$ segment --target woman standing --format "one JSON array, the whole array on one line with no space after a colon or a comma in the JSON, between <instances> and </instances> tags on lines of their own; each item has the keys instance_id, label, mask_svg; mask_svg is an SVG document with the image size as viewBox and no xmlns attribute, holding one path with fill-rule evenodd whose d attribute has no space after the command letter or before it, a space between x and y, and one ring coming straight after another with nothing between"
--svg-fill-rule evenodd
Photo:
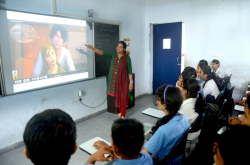
<instances>
[{"instance_id":1,"label":"woman standing","mask_svg":"<svg viewBox=\"0 0 250 165\"><path fill-rule=\"evenodd\" d=\"M108 77L107 87L107 91L106 93L111 96L116 97L115 106L118 107L120 112L117 118L125 118L126 108L128 105L130 93L133 89L132 71L132 67L131 60L129 56L130 55L125 54L127 45L124 41L120 41L116 49L116 52L105 52L101 50L95 48L91 45L88 45L88 48L93 50L96 53L104 57L111 59L111 64Z\"/></svg>"}]
</instances>

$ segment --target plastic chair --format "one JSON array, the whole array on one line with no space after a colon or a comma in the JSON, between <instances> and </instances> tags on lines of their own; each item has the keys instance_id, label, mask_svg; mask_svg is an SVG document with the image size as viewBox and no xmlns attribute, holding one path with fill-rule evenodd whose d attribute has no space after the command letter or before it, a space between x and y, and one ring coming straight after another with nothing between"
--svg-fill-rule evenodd
<instances>
[{"instance_id":1,"label":"plastic chair","mask_svg":"<svg viewBox=\"0 0 250 165\"><path fill-rule=\"evenodd\" d=\"M232 96L235 86L233 86L227 93L226 98L227 100L231 98L232 98Z\"/></svg>"},{"instance_id":2,"label":"plastic chair","mask_svg":"<svg viewBox=\"0 0 250 165\"><path fill-rule=\"evenodd\" d=\"M225 99L225 95L222 91L217 97L215 101L215 104L219 106L220 107L222 107L223 104Z\"/></svg>"},{"instance_id":3,"label":"plastic chair","mask_svg":"<svg viewBox=\"0 0 250 165\"><path fill-rule=\"evenodd\" d=\"M191 128L188 133L192 133L197 132L200 130L201 130L202 122L203 118L203 114L199 115L191 125ZM191 154L190 153L191 146L195 144L195 142L197 142L198 137L192 140L187 140L185 149L184 151L185 153L183 157L184 159L188 158L186 156ZM187 152L187 155L186 154Z\"/></svg>"},{"instance_id":4,"label":"plastic chair","mask_svg":"<svg viewBox=\"0 0 250 165\"><path fill-rule=\"evenodd\" d=\"M171 159L177 158L177 157L181 156L184 152L186 144L187 138L187 136L191 127L183 134L183 135L172 149L169 153L169 154L163 157L156 162L155 165L162 165L171 164ZM169 159L169 163L167 162Z\"/></svg>"},{"instance_id":5,"label":"plastic chair","mask_svg":"<svg viewBox=\"0 0 250 165\"><path fill-rule=\"evenodd\" d=\"M223 117L225 117L226 122L227 121L230 115L231 117L235 106L234 100L231 98L229 99L225 102L221 108L221 109L217 116L217 119L219 119Z\"/></svg>"}]
</instances>

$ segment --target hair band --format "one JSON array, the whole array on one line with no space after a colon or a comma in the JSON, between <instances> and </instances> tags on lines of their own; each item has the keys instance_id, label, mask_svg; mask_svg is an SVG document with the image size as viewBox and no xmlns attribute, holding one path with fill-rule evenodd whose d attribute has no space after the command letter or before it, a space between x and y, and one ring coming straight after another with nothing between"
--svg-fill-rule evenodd
<instances>
[{"instance_id":1,"label":"hair band","mask_svg":"<svg viewBox=\"0 0 250 165\"><path fill-rule=\"evenodd\" d=\"M166 91L168 87L169 86L167 86L164 91L164 102L166 105L165 97Z\"/></svg>"}]
</instances>

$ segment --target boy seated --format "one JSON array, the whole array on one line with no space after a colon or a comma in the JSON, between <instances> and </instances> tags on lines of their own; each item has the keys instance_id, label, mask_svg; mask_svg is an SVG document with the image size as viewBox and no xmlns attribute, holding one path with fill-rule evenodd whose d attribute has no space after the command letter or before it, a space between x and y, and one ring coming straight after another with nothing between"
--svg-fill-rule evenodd
<instances>
[{"instance_id":1,"label":"boy seated","mask_svg":"<svg viewBox=\"0 0 250 165\"><path fill-rule=\"evenodd\" d=\"M118 119L114 121L114 122L111 129L111 146L109 146L105 143L102 141L97 141L94 145L98 151L90 156L89 160L85 163L88 164L93 164L97 161L103 161L107 160L107 158L105 159L103 154L110 154L109 151L111 149L113 153L116 158L113 162L113 165L124 164L124 165L128 164L143 165L153 165L153 163L152 159L150 155L144 152L140 152L142 147L144 143L144 128L142 123L135 119ZM110 160L112 160L111 157Z\"/></svg>"},{"instance_id":2,"label":"boy seated","mask_svg":"<svg viewBox=\"0 0 250 165\"><path fill-rule=\"evenodd\" d=\"M225 78L224 77L224 72L219 68L220 66L220 62L218 60L214 59L212 62L212 68L216 75L221 79Z\"/></svg>"},{"instance_id":3,"label":"boy seated","mask_svg":"<svg viewBox=\"0 0 250 165\"><path fill-rule=\"evenodd\" d=\"M25 145L24 152L25 156L29 159L36 165L67 165L70 158L72 154L74 154L77 148L76 137L76 126L74 122L70 116L66 113L61 110L57 109L49 109L35 115L29 120L25 128L23 136L24 141Z\"/></svg>"}]
</instances>

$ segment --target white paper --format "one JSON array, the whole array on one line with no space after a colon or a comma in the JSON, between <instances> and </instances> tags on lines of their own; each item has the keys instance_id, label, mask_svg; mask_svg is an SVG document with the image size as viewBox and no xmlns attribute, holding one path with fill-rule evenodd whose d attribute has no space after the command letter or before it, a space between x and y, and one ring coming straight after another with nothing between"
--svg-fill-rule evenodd
<instances>
[{"instance_id":1,"label":"white paper","mask_svg":"<svg viewBox=\"0 0 250 165\"><path fill-rule=\"evenodd\" d=\"M244 97L243 98L242 100L246 100L248 98Z\"/></svg>"},{"instance_id":2,"label":"white paper","mask_svg":"<svg viewBox=\"0 0 250 165\"><path fill-rule=\"evenodd\" d=\"M156 109L150 108L147 109L143 111L142 112L142 113L153 117L160 118L164 117L165 115L166 114L162 111Z\"/></svg>"},{"instance_id":3,"label":"white paper","mask_svg":"<svg viewBox=\"0 0 250 165\"><path fill-rule=\"evenodd\" d=\"M235 109L234 107L235 110L244 112L245 108L244 106L235 105Z\"/></svg>"},{"instance_id":4,"label":"white paper","mask_svg":"<svg viewBox=\"0 0 250 165\"><path fill-rule=\"evenodd\" d=\"M163 49L171 49L171 39L163 39Z\"/></svg>"},{"instance_id":5,"label":"white paper","mask_svg":"<svg viewBox=\"0 0 250 165\"><path fill-rule=\"evenodd\" d=\"M246 91L246 94L250 92L250 91Z\"/></svg>"},{"instance_id":6,"label":"white paper","mask_svg":"<svg viewBox=\"0 0 250 165\"><path fill-rule=\"evenodd\" d=\"M103 139L99 137L96 137L80 145L79 148L80 148L89 153L90 154L92 154L96 152L97 151L93 146L94 143L98 141L98 140L103 141L110 146L111 144L111 143L106 141ZM107 154L105 154L105 157L110 156Z\"/></svg>"}]
</instances>

